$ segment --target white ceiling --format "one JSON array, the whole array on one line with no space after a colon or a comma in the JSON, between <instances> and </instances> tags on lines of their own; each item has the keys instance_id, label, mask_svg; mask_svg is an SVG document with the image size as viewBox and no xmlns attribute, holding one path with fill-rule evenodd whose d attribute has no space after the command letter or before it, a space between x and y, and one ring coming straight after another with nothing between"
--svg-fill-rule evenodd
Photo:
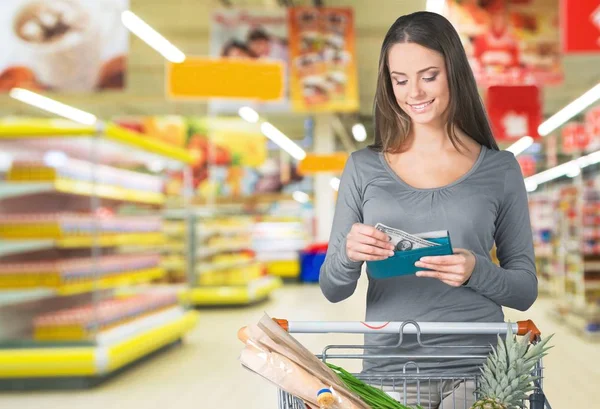
<instances>
[{"instance_id":1,"label":"white ceiling","mask_svg":"<svg viewBox=\"0 0 600 409\"><path fill-rule=\"evenodd\" d=\"M166 114L201 115L206 112L206 104L199 102L172 102L164 99L164 61L162 57L132 34L127 91L83 96L60 95L55 98L105 118L117 115ZM362 115L370 115L375 87L377 63L381 43L387 29L398 16L425 8L425 0L323 0L326 6L351 6L355 9L357 44L357 53L359 57L359 77L360 111ZM216 0L131 0L131 9L187 54L192 55L207 55L209 50L209 15L212 9L220 6L221 2ZM564 58L565 74L564 84L544 89L544 111L546 115L553 113L600 81L600 55L592 56L569 56ZM302 138L303 117L291 114L271 117L272 122L294 138ZM0 96L0 115L15 114L34 114L38 112L4 96ZM285 0L230 0L233 4L243 6L280 7ZM294 5L313 4L307 0L292 0Z\"/></svg>"}]
</instances>

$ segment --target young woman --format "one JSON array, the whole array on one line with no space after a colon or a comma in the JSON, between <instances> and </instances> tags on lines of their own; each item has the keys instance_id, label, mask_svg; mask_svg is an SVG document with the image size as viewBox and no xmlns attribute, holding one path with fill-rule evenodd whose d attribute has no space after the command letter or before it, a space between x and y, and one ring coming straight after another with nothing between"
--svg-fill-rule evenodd
<instances>
[{"instance_id":1,"label":"young woman","mask_svg":"<svg viewBox=\"0 0 600 409\"><path fill-rule=\"evenodd\" d=\"M529 309L537 297L537 282L526 189L519 165L512 153L499 150L493 136L466 56L458 35L447 19L435 13L420 12L400 17L388 31L381 50L378 81L374 106L375 142L373 146L353 153L348 160L342 176L327 256L321 271L320 286L326 298L332 302L339 302L351 296L355 290L364 261L383 260L394 253L388 236L373 228L378 222L412 233L440 230L449 230L454 249L454 255L422 258L416 267L427 269L416 274L381 280L369 278L366 313L366 321L487 322L504 322L503 306L523 310ZM399 350L381 349L380 352L426 355L478 353L473 347L460 350L436 348L441 345L462 345L467 346L495 344L495 336L447 336L423 337L424 346L419 346L416 337L406 337ZM434 408L444 399L466 400L469 406L474 400L472 382L434 382L429 385L421 384L421 403L429 399ZM418 360L421 373L476 373L479 362L463 359L438 361ZM364 370L370 372L402 373L405 360L372 360L365 361ZM397 345L399 335L367 335L366 345ZM492 264L490 252L495 242L500 265Z\"/></svg>"}]
</instances>

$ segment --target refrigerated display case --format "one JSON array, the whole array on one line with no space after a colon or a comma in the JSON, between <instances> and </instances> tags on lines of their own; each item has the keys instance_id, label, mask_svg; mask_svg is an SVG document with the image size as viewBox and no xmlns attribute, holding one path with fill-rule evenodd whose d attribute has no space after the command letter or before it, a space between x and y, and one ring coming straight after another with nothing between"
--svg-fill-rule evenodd
<instances>
[{"instance_id":1,"label":"refrigerated display case","mask_svg":"<svg viewBox=\"0 0 600 409\"><path fill-rule=\"evenodd\" d=\"M179 301L180 288L156 283L163 281L166 274L161 250L165 242L162 212L166 199L164 187L166 172L184 169L192 159L185 151L111 124L101 123L95 126L85 126L62 120L26 119L0 120L0 149L6 172L0 183L0 333L0 388L36 387L45 384L59 385L61 380L83 386L92 385L134 362L180 340L197 322L197 314Z\"/></svg>"}]
</instances>

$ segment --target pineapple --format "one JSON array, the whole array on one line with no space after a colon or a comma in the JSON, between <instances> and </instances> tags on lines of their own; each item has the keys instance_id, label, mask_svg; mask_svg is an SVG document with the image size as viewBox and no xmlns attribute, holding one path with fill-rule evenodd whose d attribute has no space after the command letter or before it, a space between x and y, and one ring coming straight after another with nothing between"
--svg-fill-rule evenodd
<instances>
[{"instance_id":1,"label":"pineapple","mask_svg":"<svg viewBox=\"0 0 600 409\"><path fill-rule=\"evenodd\" d=\"M519 340L513 333L510 324L505 342L499 335L497 348L492 350L481 370L482 374L478 393L482 398L473 405L470 409L508 409L523 408L523 403L527 396L527 392L534 390L532 383L539 378L531 374L540 358L544 357L549 348L545 346L552 336L536 344L529 345L529 334Z\"/></svg>"}]
</instances>

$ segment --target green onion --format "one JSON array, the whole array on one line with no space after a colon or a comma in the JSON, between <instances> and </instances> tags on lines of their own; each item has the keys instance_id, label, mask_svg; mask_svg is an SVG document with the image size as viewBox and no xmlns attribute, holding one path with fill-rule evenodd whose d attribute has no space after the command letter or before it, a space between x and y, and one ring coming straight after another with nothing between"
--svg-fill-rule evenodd
<instances>
[{"instance_id":1,"label":"green onion","mask_svg":"<svg viewBox=\"0 0 600 409\"><path fill-rule=\"evenodd\" d=\"M367 404L373 409L411 409L411 408L403 405L381 390L365 383L354 376L342 368L329 363L327 364L338 376L349 389L356 394ZM416 409L423 409L419 405Z\"/></svg>"}]
</instances>

